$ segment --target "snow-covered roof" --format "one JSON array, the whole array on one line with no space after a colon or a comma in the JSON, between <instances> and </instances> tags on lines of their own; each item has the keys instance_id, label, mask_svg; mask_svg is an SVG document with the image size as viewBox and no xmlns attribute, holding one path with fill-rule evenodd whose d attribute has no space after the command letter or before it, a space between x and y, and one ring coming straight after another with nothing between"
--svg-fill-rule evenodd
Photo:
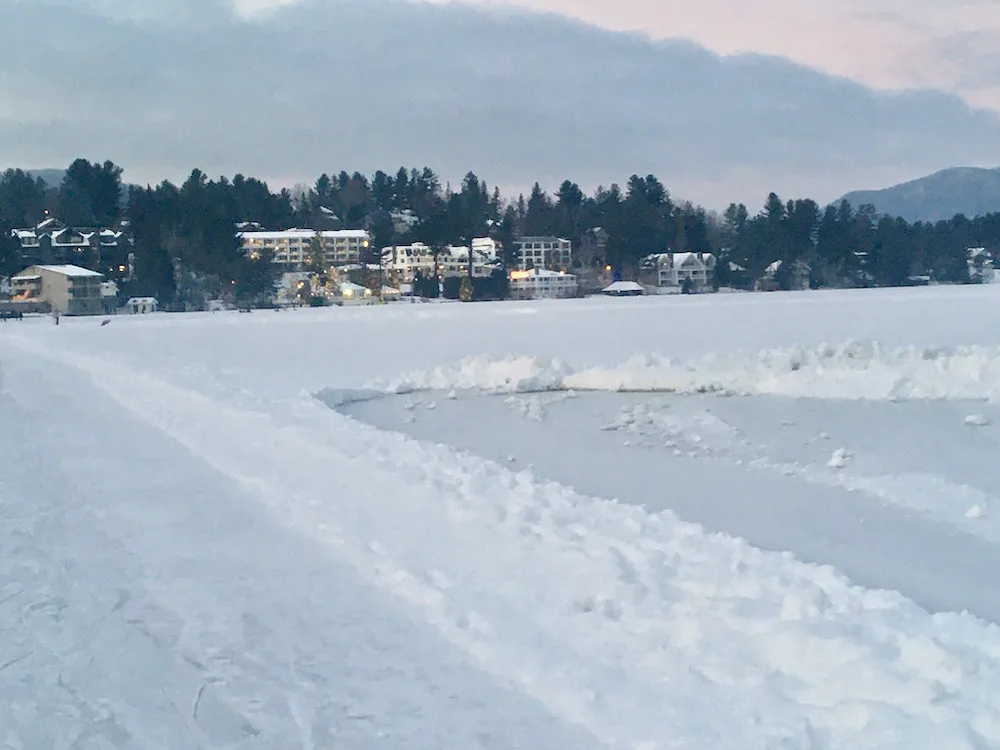
<instances>
[{"instance_id":1,"label":"snow-covered roof","mask_svg":"<svg viewBox=\"0 0 1000 750\"><path fill-rule=\"evenodd\" d=\"M715 256L710 253L702 253L699 259L698 253L690 252L683 252L671 253L658 253L645 256L643 260L643 265L648 268L655 266L669 268L678 268L687 263L694 263L707 264L714 262Z\"/></svg>"},{"instance_id":2,"label":"snow-covered roof","mask_svg":"<svg viewBox=\"0 0 1000 750\"><path fill-rule=\"evenodd\" d=\"M603 289L602 291L606 293L640 292L644 292L644 289L641 285L634 281L616 281Z\"/></svg>"},{"instance_id":3,"label":"snow-covered roof","mask_svg":"<svg viewBox=\"0 0 1000 750\"><path fill-rule=\"evenodd\" d=\"M516 244L531 243L565 244L570 244L570 240L552 235L546 235L542 236L526 236L518 237L515 241Z\"/></svg>"},{"instance_id":4,"label":"snow-covered roof","mask_svg":"<svg viewBox=\"0 0 1000 750\"><path fill-rule=\"evenodd\" d=\"M156 298L152 297L133 297L128 299L125 305L142 304L158 304Z\"/></svg>"},{"instance_id":5,"label":"snow-covered roof","mask_svg":"<svg viewBox=\"0 0 1000 750\"><path fill-rule=\"evenodd\" d=\"M368 288L354 283L352 282L346 281L338 284L339 289L342 293L346 291L357 292L368 292Z\"/></svg>"},{"instance_id":6,"label":"snow-covered roof","mask_svg":"<svg viewBox=\"0 0 1000 750\"><path fill-rule=\"evenodd\" d=\"M397 260L416 257L421 258L425 258L432 255L432 249L428 246L422 243L417 242L410 245L400 245L383 247L381 251L383 258L392 259L394 250Z\"/></svg>"},{"instance_id":7,"label":"snow-covered roof","mask_svg":"<svg viewBox=\"0 0 1000 750\"><path fill-rule=\"evenodd\" d=\"M253 240L273 240L310 239L318 235L324 239L370 239L370 235L365 230L325 230L319 231L307 229L291 229L282 231L249 231L236 233L239 238Z\"/></svg>"},{"instance_id":8,"label":"snow-covered roof","mask_svg":"<svg viewBox=\"0 0 1000 750\"><path fill-rule=\"evenodd\" d=\"M439 255L440 260L446 260L450 258L453 260L467 260L469 253L469 248L464 246L449 246L451 245L445 247Z\"/></svg>"},{"instance_id":9,"label":"snow-covered roof","mask_svg":"<svg viewBox=\"0 0 1000 750\"><path fill-rule=\"evenodd\" d=\"M18 275L11 278L11 281L32 281L41 279L41 275Z\"/></svg>"},{"instance_id":10,"label":"snow-covered roof","mask_svg":"<svg viewBox=\"0 0 1000 750\"><path fill-rule=\"evenodd\" d=\"M75 278L103 277L103 274L73 265L38 265L36 268L54 273L57 273L68 277Z\"/></svg>"},{"instance_id":11,"label":"snow-covered roof","mask_svg":"<svg viewBox=\"0 0 1000 750\"><path fill-rule=\"evenodd\" d=\"M528 271L511 271L510 276L511 280L525 279L531 277L542 278L561 277L571 279L576 277L572 274L545 269L536 268Z\"/></svg>"}]
</instances>

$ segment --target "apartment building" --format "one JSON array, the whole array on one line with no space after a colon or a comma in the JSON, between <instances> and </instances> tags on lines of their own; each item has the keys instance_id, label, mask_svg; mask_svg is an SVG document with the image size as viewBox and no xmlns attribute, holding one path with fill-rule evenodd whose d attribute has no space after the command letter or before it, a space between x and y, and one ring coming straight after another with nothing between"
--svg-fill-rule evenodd
<instances>
[{"instance_id":1,"label":"apartment building","mask_svg":"<svg viewBox=\"0 0 1000 750\"><path fill-rule=\"evenodd\" d=\"M509 273L509 286L511 298L517 300L563 298L573 297L577 295L578 285L577 277L570 273L535 268L531 270L514 270Z\"/></svg>"},{"instance_id":2,"label":"apartment building","mask_svg":"<svg viewBox=\"0 0 1000 750\"><path fill-rule=\"evenodd\" d=\"M365 230L328 230L292 229L283 231L245 231L237 233L243 252L252 259L260 258L267 250L273 254L273 262L291 270L301 270L315 263L314 252L322 252L322 263L323 267L353 265L358 265L371 244L371 236Z\"/></svg>"},{"instance_id":3,"label":"apartment building","mask_svg":"<svg viewBox=\"0 0 1000 750\"><path fill-rule=\"evenodd\" d=\"M570 240L551 236L525 236L515 240L516 263L517 269L522 271L536 268L548 270L569 272L572 267L572 244Z\"/></svg>"},{"instance_id":4,"label":"apartment building","mask_svg":"<svg viewBox=\"0 0 1000 750\"><path fill-rule=\"evenodd\" d=\"M91 315L104 313L104 301L102 295L102 283L104 278L102 274L75 265L34 265L11 278L12 302L32 307L44 304L52 312L68 315Z\"/></svg>"},{"instance_id":5,"label":"apartment building","mask_svg":"<svg viewBox=\"0 0 1000 750\"><path fill-rule=\"evenodd\" d=\"M12 229L11 236L17 241L21 262L26 265L84 265L99 269L104 275L121 280L131 275L134 263L131 238L126 230L128 224L124 222L117 228L92 228L70 227L53 217L48 217L33 228Z\"/></svg>"}]
</instances>

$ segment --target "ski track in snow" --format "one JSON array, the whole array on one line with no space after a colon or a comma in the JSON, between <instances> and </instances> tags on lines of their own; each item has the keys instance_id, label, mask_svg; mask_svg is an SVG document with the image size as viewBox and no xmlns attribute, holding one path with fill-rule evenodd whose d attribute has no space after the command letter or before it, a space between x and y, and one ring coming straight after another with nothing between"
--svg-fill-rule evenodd
<instances>
[{"instance_id":1,"label":"ski track in snow","mask_svg":"<svg viewBox=\"0 0 1000 750\"><path fill-rule=\"evenodd\" d=\"M708 533L663 514L579 496L568 489L451 449L381 432L334 413L306 395L277 402L237 393L227 402L121 365L18 340L21 351L72 365L138 417L250 491L290 530L318 542L361 579L414 611L484 671L532 698L562 722L580 727L601 744L618 748L893 748L986 747L1000 744L1000 630L966 615L928 615L897 594L855 588L833 569L797 563L787 555L761 552L742 541ZM193 692L192 721L216 683L205 681ZM708 420L704 432L724 442L733 436Z\"/></svg>"}]
</instances>

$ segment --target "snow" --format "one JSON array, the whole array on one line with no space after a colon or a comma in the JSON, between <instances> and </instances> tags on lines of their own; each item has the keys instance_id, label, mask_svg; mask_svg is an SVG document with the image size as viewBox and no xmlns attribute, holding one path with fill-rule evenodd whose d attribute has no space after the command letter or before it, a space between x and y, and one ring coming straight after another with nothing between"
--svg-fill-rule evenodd
<instances>
[{"instance_id":1,"label":"snow","mask_svg":"<svg viewBox=\"0 0 1000 750\"><path fill-rule=\"evenodd\" d=\"M323 239L356 239L361 240L370 239L368 232L361 230L323 230L319 231L310 229L292 229L280 231L248 231L238 233L238 237L245 240L272 240L276 241L287 240L296 240L307 241L319 237Z\"/></svg>"},{"instance_id":2,"label":"snow","mask_svg":"<svg viewBox=\"0 0 1000 750\"><path fill-rule=\"evenodd\" d=\"M33 267L43 270L52 272L74 278L91 278L104 277L100 273L74 265L39 265Z\"/></svg>"},{"instance_id":3,"label":"snow","mask_svg":"<svg viewBox=\"0 0 1000 750\"><path fill-rule=\"evenodd\" d=\"M633 281L616 281L602 289L602 293L609 294L634 293L643 293L644 289L641 285Z\"/></svg>"},{"instance_id":4,"label":"snow","mask_svg":"<svg viewBox=\"0 0 1000 750\"><path fill-rule=\"evenodd\" d=\"M991 508L999 478L982 458L995 454L995 428L965 429L971 407L995 421L1000 336L993 325L1000 303L994 290L937 288L869 292L638 298L628 306L601 299L495 304L310 309L249 316L197 314L124 317L108 328L88 319L0 327L0 477L0 692L0 728L9 747L279 747L880 748L995 747L1000 740L1000 635L992 574L1000 563L1000 527L992 517L965 518L969 507ZM839 472L824 468L836 446L847 446L851 458ZM378 414L415 418L407 427L374 425Z\"/></svg>"},{"instance_id":5,"label":"snow","mask_svg":"<svg viewBox=\"0 0 1000 750\"><path fill-rule=\"evenodd\" d=\"M833 469L842 469L846 467L849 455L846 449L842 448L839 448L834 451L831 457L827 463L827 467Z\"/></svg>"},{"instance_id":6,"label":"snow","mask_svg":"<svg viewBox=\"0 0 1000 750\"><path fill-rule=\"evenodd\" d=\"M696 360L681 360L643 354L611 367L572 368L563 361L524 356L501 359L486 357L467 358L457 365L410 373L390 380L374 380L371 386L393 392L453 387L511 391L554 390L700 393L705 392L746 395L776 395L833 399L889 400L935 399L1000 400L1000 346L940 347L886 347L872 341L853 341L835 345L823 344L813 348L796 347L707 356Z\"/></svg>"}]
</instances>

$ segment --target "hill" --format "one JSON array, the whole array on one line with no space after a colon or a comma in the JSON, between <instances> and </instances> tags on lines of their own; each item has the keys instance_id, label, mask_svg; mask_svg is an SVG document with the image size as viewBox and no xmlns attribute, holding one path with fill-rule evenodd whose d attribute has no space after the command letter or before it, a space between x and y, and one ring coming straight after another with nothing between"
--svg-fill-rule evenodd
<instances>
[{"instance_id":1,"label":"hill","mask_svg":"<svg viewBox=\"0 0 1000 750\"><path fill-rule=\"evenodd\" d=\"M919 220L933 222L953 218L957 213L972 217L1000 211L1000 168L957 167L942 170L928 176L879 190L854 191L842 197L853 205L873 204L879 212L901 217L909 221Z\"/></svg>"},{"instance_id":2,"label":"hill","mask_svg":"<svg viewBox=\"0 0 1000 750\"><path fill-rule=\"evenodd\" d=\"M66 172L65 169L50 169L40 169L26 170L28 174L35 178L41 178L49 188L58 188L61 184Z\"/></svg>"}]
</instances>

